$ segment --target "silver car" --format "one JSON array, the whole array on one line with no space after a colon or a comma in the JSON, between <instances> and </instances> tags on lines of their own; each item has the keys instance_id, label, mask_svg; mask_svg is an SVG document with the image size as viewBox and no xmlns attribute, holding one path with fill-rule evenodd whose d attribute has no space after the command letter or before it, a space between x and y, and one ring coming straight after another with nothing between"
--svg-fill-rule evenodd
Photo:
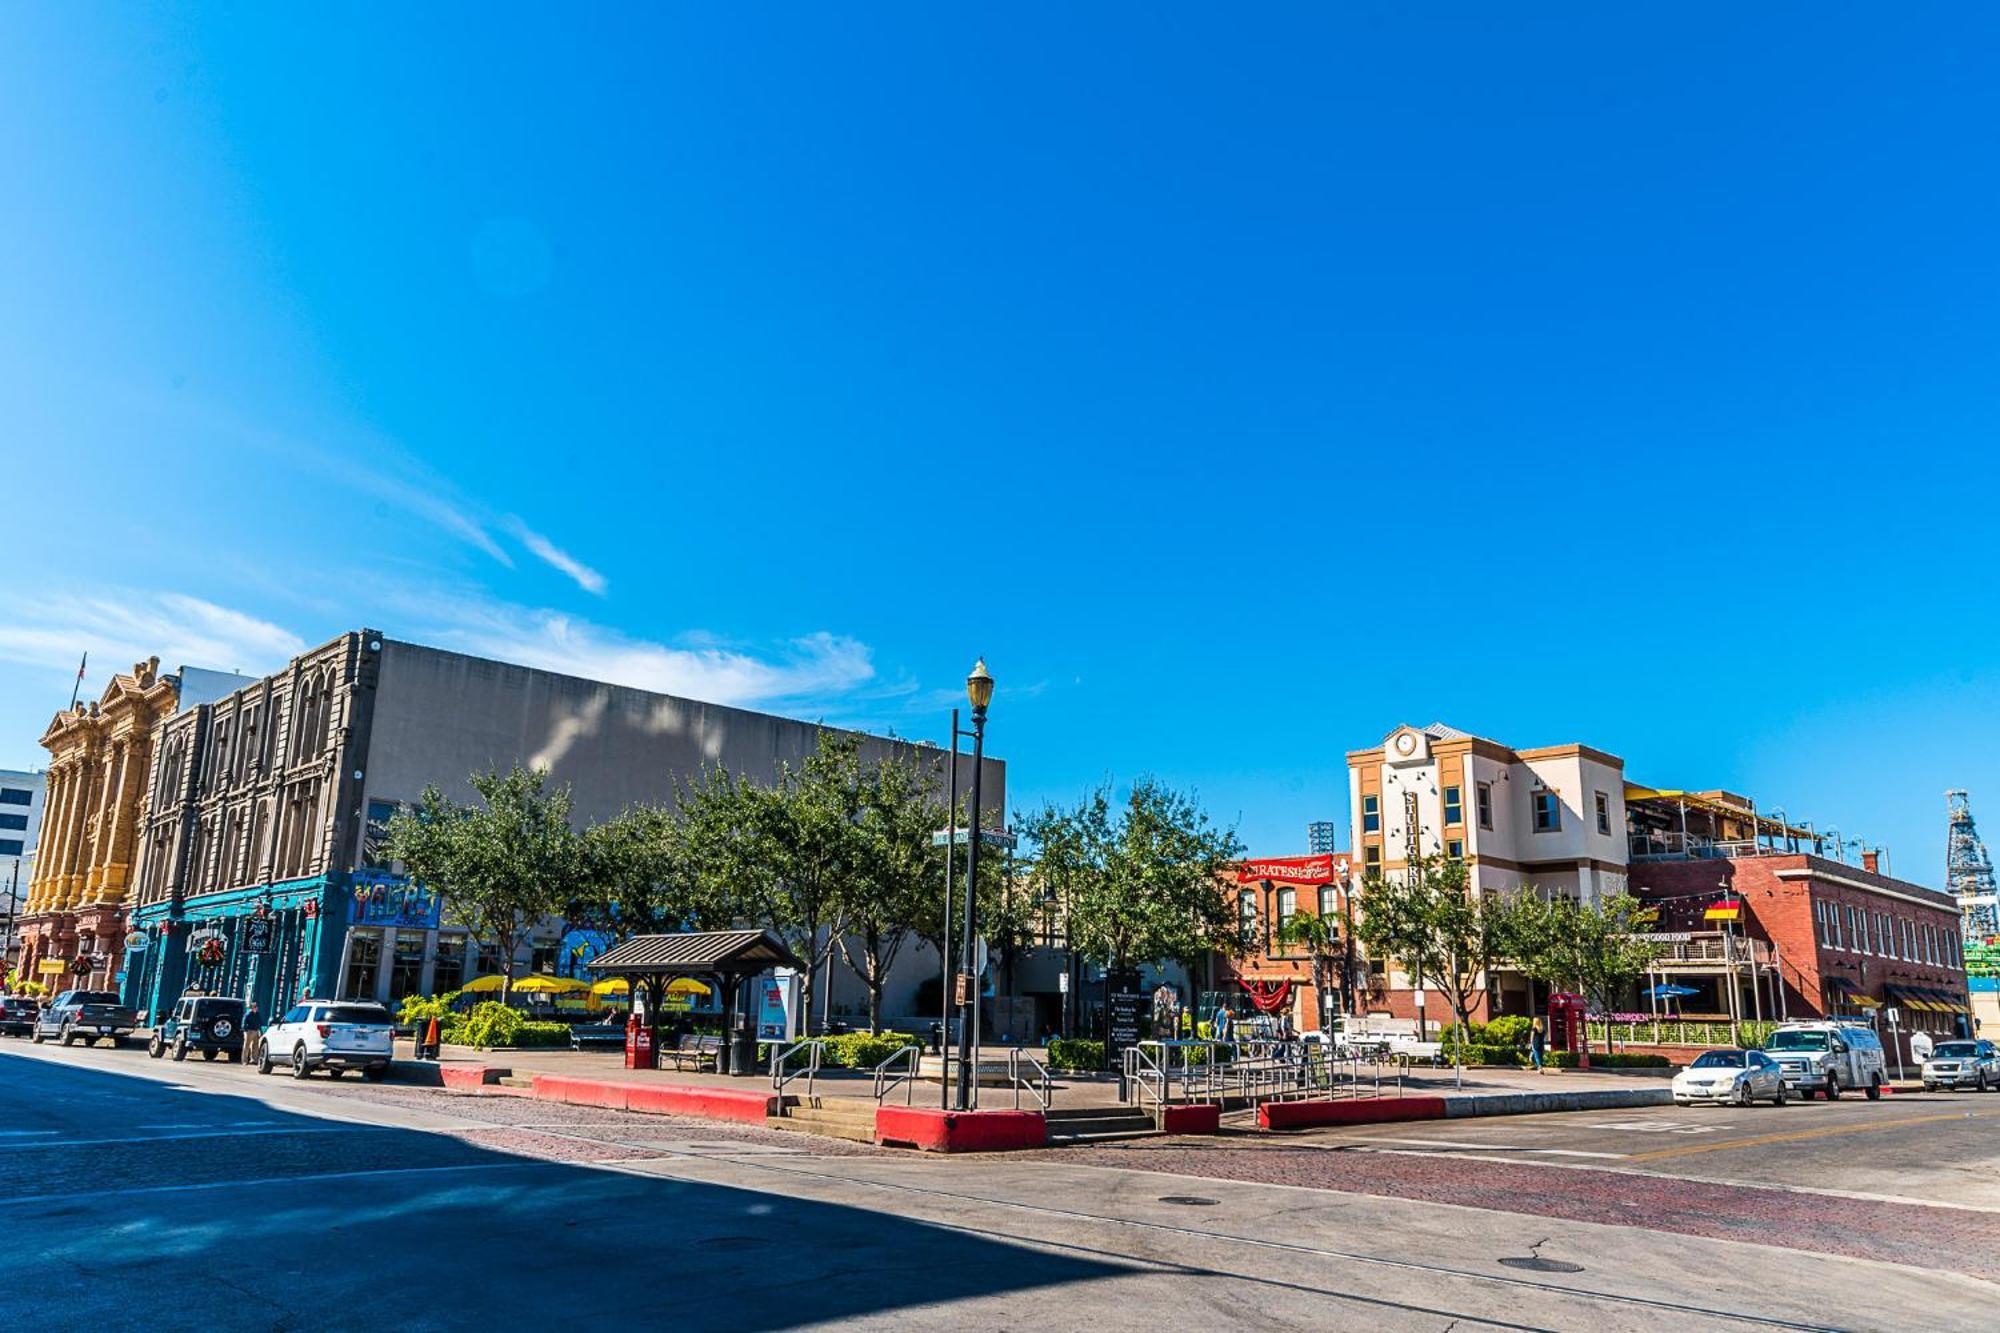
<instances>
[{"instance_id":1,"label":"silver car","mask_svg":"<svg viewBox=\"0 0 2000 1333\"><path fill-rule=\"evenodd\" d=\"M1945 1088L1971 1088L1982 1092L1992 1089L2000 1090L2000 1047L1990 1040L1959 1039L1940 1042L1922 1065L1922 1079L1926 1092Z\"/></svg>"},{"instance_id":2,"label":"silver car","mask_svg":"<svg viewBox=\"0 0 2000 1333\"><path fill-rule=\"evenodd\" d=\"M1778 1063L1759 1050L1722 1049L1705 1052L1673 1079L1672 1093L1675 1104L1685 1106L1700 1102L1717 1102L1745 1106L1759 1100L1768 1100L1779 1107L1786 1103L1788 1095L1785 1079Z\"/></svg>"}]
</instances>

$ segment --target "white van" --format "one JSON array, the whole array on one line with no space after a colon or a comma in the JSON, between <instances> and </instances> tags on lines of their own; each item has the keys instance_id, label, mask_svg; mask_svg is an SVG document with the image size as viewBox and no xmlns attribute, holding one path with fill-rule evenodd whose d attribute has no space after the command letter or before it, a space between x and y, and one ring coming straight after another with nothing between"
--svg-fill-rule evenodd
<instances>
[{"instance_id":1,"label":"white van","mask_svg":"<svg viewBox=\"0 0 2000 1333\"><path fill-rule=\"evenodd\" d=\"M1838 1098L1843 1091L1861 1090L1871 1099L1878 1099L1887 1080L1884 1052L1876 1033L1868 1027L1832 1021L1804 1021L1781 1024L1762 1047L1780 1066L1788 1089L1806 1096L1821 1090L1829 1100Z\"/></svg>"}]
</instances>

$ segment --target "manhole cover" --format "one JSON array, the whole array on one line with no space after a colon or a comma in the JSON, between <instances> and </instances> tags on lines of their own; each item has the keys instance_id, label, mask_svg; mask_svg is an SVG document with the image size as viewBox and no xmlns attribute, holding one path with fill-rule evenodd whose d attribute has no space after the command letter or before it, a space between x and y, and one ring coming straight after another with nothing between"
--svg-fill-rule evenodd
<instances>
[{"instance_id":1,"label":"manhole cover","mask_svg":"<svg viewBox=\"0 0 2000 1333\"><path fill-rule=\"evenodd\" d=\"M697 1242L701 1247L722 1250L742 1250L761 1247L769 1243L766 1239L754 1236L732 1235L705 1238Z\"/></svg>"},{"instance_id":2,"label":"manhole cover","mask_svg":"<svg viewBox=\"0 0 2000 1333\"><path fill-rule=\"evenodd\" d=\"M1548 1273L1575 1273L1584 1271L1583 1266L1572 1262L1544 1258L1537 1256L1507 1257L1498 1260L1502 1265L1517 1269Z\"/></svg>"},{"instance_id":3,"label":"manhole cover","mask_svg":"<svg viewBox=\"0 0 2000 1333\"><path fill-rule=\"evenodd\" d=\"M1216 1199L1198 1196L1175 1195L1173 1196L1161 1196L1158 1201L1167 1204L1187 1206L1212 1206L1218 1203Z\"/></svg>"}]
</instances>

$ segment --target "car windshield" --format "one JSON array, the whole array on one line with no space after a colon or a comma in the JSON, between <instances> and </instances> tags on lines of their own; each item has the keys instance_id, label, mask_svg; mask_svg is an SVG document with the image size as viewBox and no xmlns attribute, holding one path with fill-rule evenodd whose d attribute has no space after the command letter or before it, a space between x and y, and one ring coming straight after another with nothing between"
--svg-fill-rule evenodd
<instances>
[{"instance_id":1,"label":"car windshield","mask_svg":"<svg viewBox=\"0 0 2000 1333\"><path fill-rule=\"evenodd\" d=\"M1745 1068L1748 1058L1746 1053L1739 1051L1710 1051L1699 1056L1692 1064L1691 1068Z\"/></svg>"},{"instance_id":2,"label":"car windshield","mask_svg":"<svg viewBox=\"0 0 2000 1333\"><path fill-rule=\"evenodd\" d=\"M1934 1047L1933 1056L1940 1058L1973 1058L1976 1053L1976 1045L1971 1042L1948 1042Z\"/></svg>"},{"instance_id":3,"label":"car windshield","mask_svg":"<svg viewBox=\"0 0 2000 1333\"><path fill-rule=\"evenodd\" d=\"M1766 1045L1767 1050L1794 1051L1818 1051L1827 1049L1828 1035L1821 1031L1780 1031L1772 1035Z\"/></svg>"},{"instance_id":4,"label":"car windshield","mask_svg":"<svg viewBox=\"0 0 2000 1333\"><path fill-rule=\"evenodd\" d=\"M378 1006L349 1005L333 1007L327 1011L326 1021L333 1023L378 1025L388 1025L391 1021L388 1011Z\"/></svg>"}]
</instances>

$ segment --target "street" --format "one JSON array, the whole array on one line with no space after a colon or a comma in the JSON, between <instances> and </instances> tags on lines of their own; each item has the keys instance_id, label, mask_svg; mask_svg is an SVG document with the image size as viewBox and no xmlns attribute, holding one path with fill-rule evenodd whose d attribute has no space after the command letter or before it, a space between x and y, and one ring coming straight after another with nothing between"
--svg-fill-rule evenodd
<instances>
[{"instance_id":1,"label":"street","mask_svg":"<svg viewBox=\"0 0 2000 1333\"><path fill-rule=\"evenodd\" d=\"M1720 1184L1728 1169L1761 1172L1780 1143L1751 1144L1740 1112L1625 1112L1263 1138L1181 1139L997 1157L937 1159L744 1127L397 1086L259 1076L230 1064L151 1062L141 1051L0 1045L0 1195L14 1280L0 1290L0 1314L55 1330L127 1325L142 1299L152 1328L463 1327L490 1320L581 1327L606 1318L698 1328L875 1327L1298 1327L1627 1329L1733 1327L1984 1328L2000 1289L1951 1270L2000 1253L2000 1213L1978 1206L1988 1147L1948 1207ZM1913 1152L1918 1116L1958 1104L1915 1097L1906 1105L1851 1103L1784 1118L1786 1129L1856 1130L1802 1143L1851 1142L1850 1157ZM1761 1200L1762 1224L1724 1235L1649 1211L1658 1188L1714 1190L1725 1222L1728 1198ZM1658 1158L1707 1135L1614 1127L1707 1119L1741 1148ZM1901 1237L1900 1260L1835 1247L1784 1222L1818 1217L1880 1249ZM1924 1123L1967 1154L1992 1141L1994 1118ZM1896 1128L1862 1129L1868 1112L1902 1122Z\"/></svg>"}]
</instances>

